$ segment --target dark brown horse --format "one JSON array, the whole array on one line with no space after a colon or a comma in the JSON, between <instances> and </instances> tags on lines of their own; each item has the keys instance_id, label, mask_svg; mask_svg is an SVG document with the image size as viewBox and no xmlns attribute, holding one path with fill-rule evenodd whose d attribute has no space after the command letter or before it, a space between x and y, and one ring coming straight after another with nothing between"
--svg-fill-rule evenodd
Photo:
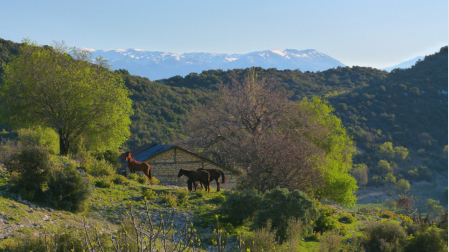
<instances>
[{"instance_id":1,"label":"dark brown horse","mask_svg":"<svg viewBox=\"0 0 449 252\"><path fill-rule=\"evenodd\" d=\"M208 172L209 172L210 176L210 181L211 183L214 179L216 181L217 185L217 192L221 191L220 190L220 184L219 179L221 175L222 179L221 184L223 185L227 183L227 181L225 177L225 174L221 171L217 169L205 169L199 168L201 169L197 169L197 171L201 171L204 170Z\"/></svg>"},{"instance_id":2,"label":"dark brown horse","mask_svg":"<svg viewBox=\"0 0 449 252\"><path fill-rule=\"evenodd\" d=\"M129 169L131 173L135 173L137 171L142 171L151 181L152 177L151 172L151 168L149 164L145 162L140 162L135 160L132 155L131 152L126 152L125 155L126 159L128 162L128 169Z\"/></svg>"},{"instance_id":3,"label":"dark brown horse","mask_svg":"<svg viewBox=\"0 0 449 252\"><path fill-rule=\"evenodd\" d=\"M210 176L209 172L202 170L204 171L192 171L180 168L182 169L179 170L178 177L179 178L185 175L186 176L188 177L188 181L194 181L192 182L198 181L205 186L206 190L206 191L210 192L209 187ZM195 183L193 183L195 190L197 189Z\"/></svg>"}]
</instances>

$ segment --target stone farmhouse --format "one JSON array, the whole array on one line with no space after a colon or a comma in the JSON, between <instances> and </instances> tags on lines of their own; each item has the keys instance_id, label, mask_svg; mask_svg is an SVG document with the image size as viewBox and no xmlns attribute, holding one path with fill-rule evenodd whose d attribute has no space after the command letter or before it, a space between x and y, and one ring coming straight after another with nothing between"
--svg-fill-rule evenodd
<instances>
[{"instance_id":1,"label":"stone farmhouse","mask_svg":"<svg viewBox=\"0 0 449 252\"><path fill-rule=\"evenodd\" d=\"M230 168L228 168L216 163L209 159L194 153L178 146L172 145L163 145L154 143L152 144L145 144L131 151L131 153L136 161L147 162L151 167L152 176L154 176L159 180L161 185L173 185L187 188L187 178L184 176L180 178L177 177L179 170L182 168L190 170L196 170L200 168L209 169L218 169L224 172L227 182L225 185L220 185L220 188L225 189L234 189L236 186L236 179L240 172ZM127 167L127 163L124 152L119 158L122 166L128 175L130 171ZM212 188L216 188L216 183L214 180L211 184ZM138 174L144 174L140 172L135 172Z\"/></svg>"}]
</instances>

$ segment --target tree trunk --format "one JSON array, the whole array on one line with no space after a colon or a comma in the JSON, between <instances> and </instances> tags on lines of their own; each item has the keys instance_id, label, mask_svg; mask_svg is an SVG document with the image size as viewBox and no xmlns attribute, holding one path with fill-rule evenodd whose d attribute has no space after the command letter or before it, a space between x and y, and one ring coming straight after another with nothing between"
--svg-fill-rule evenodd
<instances>
[{"instance_id":1,"label":"tree trunk","mask_svg":"<svg viewBox=\"0 0 449 252\"><path fill-rule=\"evenodd\" d=\"M61 128L60 127L58 131L59 135L60 151L60 155L67 156L69 151L69 143L63 132Z\"/></svg>"}]
</instances>

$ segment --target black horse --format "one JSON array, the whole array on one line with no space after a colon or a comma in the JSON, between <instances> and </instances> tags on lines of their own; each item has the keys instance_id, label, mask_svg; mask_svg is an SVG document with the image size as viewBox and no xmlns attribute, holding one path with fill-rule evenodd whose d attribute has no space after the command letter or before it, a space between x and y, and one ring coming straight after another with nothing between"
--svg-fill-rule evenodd
<instances>
[{"instance_id":1,"label":"black horse","mask_svg":"<svg viewBox=\"0 0 449 252\"><path fill-rule=\"evenodd\" d=\"M206 190L206 191L210 192L209 187L210 176L209 172L205 171L206 170L198 171L192 171L180 168L182 169L179 170L178 177L179 178L185 175L186 176L188 177L188 181L194 181L192 182L199 181L200 181L201 184L205 186ZM193 183L195 190L197 189L195 183ZM190 190L192 189L190 186Z\"/></svg>"},{"instance_id":2,"label":"black horse","mask_svg":"<svg viewBox=\"0 0 449 252\"><path fill-rule=\"evenodd\" d=\"M227 183L224 172L221 171L217 169L205 169L199 168L201 169L197 169L197 171L205 171L209 172L210 176L210 182L214 180L216 181L217 185L217 192L221 191L220 190L220 184L219 179L221 175L222 179L221 184L223 185ZM192 190L192 181L188 180L188 182L187 182L189 190ZM201 187L203 187L203 185L201 182ZM195 187L196 189L196 184Z\"/></svg>"}]
</instances>

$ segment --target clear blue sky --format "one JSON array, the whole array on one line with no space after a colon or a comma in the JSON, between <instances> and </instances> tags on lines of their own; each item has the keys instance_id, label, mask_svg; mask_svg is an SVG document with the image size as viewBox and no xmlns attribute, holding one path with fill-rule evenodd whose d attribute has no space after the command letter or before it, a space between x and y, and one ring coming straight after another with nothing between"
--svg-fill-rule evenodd
<instances>
[{"instance_id":1,"label":"clear blue sky","mask_svg":"<svg viewBox=\"0 0 449 252\"><path fill-rule=\"evenodd\" d=\"M379 68L392 66L415 57L433 53L448 44L448 0L428 0L424 1L404 0L399 1L391 0L316 0L312 1L296 0L289 1L285 0L258 1L248 0L159 0L155 1L147 0L70 1L50 0L29 1L15 0L13 1L2 1L0 9L0 38L19 42L24 38L29 38L40 44L51 44L53 40L60 41L64 40L69 46L84 47L96 49L123 49L136 48L152 51L166 51L176 53L194 52L243 53L271 49L315 49L336 59L347 65L371 66Z\"/></svg>"}]
</instances>

